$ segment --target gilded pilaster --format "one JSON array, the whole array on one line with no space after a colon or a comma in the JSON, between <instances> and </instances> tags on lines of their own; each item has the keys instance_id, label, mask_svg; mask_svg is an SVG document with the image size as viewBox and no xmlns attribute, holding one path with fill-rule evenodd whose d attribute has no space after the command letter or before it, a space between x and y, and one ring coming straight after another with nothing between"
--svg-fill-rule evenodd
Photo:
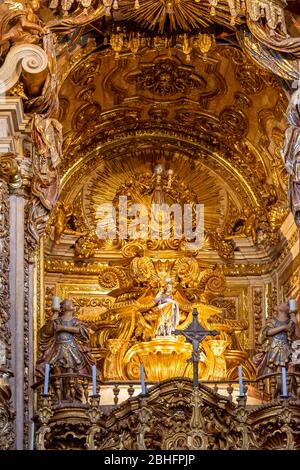
<instances>
[{"instance_id":1,"label":"gilded pilaster","mask_svg":"<svg viewBox=\"0 0 300 470\"><path fill-rule=\"evenodd\" d=\"M8 194L9 194L8 184L6 180L10 178L8 174L4 177L4 166L0 165L1 170L0 177L0 273L1 271L0 280L0 424L0 449L4 450L11 448L14 439L13 422L14 414L12 410L10 401L11 397L11 390L9 380L11 373L9 369L11 365L11 337L8 323L9 319L9 234L8 226L9 208ZM6 168L10 168L9 164Z\"/></svg>"},{"instance_id":2,"label":"gilded pilaster","mask_svg":"<svg viewBox=\"0 0 300 470\"><path fill-rule=\"evenodd\" d=\"M2 228L1 232L3 240L1 247L3 253L2 260L4 264L2 271L4 277L3 308L3 321L1 335L5 344L6 359L3 366L12 370L5 375L7 393L2 394L2 398L6 397L6 406L15 410L15 422L13 423L13 413L10 414L10 432L13 437L6 440L17 449L27 448L29 416L29 383L28 378L32 362L30 358L31 341L29 337L28 305L29 299L29 265L25 256L26 247L25 242L26 227L25 222L25 210L27 202L27 182L30 178L30 152L26 151L24 143L28 135L27 129L28 121L24 116L22 103L19 98L4 97L0 99L0 106L2 123L1 127L0 148L0 175L2 219L1 217ZM7 402L11 396L11 403Z\"/></svg>"}]
</instances>

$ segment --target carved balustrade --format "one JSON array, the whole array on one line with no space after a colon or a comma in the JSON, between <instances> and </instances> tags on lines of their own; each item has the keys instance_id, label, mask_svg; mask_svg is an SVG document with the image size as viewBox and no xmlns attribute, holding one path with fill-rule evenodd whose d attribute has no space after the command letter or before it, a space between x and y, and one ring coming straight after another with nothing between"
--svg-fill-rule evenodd
<instances>
[{"instance_id":1,"label":"carved balustrade","mask_svg":"<svg viewBox=\"0 0 300 470\"><path fill-rule=\"evenodd\" d=\"M71 374L62 374L49 378L49 395L39 395L38 408L35 418L36 426L35 445L37 449L126 449L130 450L149 449L153 450L164 449L232 449L297 449L300 445L298 426L300 421L299 392L299 373L287 373L288 397L282 398L280 387L274 388L274 381L279 386L281 373L265 375L255 380L244 380L244 395L235 397L238 386L237 381L201 382L198 388L193 387L190 379L176 378L157 383L146 383L147 390L145 395L140 394L140 385L137 381L123 382L98 382L97 395L91 395L91 377ZM57 381L68 383L68 398L63 400L57 392ZM260 401L254 405L247 396L255 388L261 395ZM81 387L81 400L71 391ZM111 395L111 403L107 404L106 392L109 388ZM41 380L34 387L37 392L42 386ZM122 391L126 392L128 397L123 400L120 396ZM276 440L273 432L277 428Z\"/></svg>"}]
</instances>

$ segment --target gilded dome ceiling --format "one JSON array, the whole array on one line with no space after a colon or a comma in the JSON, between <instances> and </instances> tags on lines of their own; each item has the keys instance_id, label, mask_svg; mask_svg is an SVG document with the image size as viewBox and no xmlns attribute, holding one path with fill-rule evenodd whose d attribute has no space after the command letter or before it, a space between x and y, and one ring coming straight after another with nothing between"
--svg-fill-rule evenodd
<instances>
[{"instance_id":1,"label":"gilded dome ceiling","mask_svg":"<svg viewBox=\"0 0 300 470\"><path fill-rule=\"evenodd\" d=\"M206 232L217 230L221 238L231 231L237 217L247 206L255 211L260 222L257 250L271 250L281 241L277 230L287 214L286 179L279 150L286 125L285 117L286 99L279 84L274 76L257 68L237 47L218 45L205 57L193 50L191 63L186 61L186 55L179 49L167 50L163 47L144 48L139 54L123 53L117 61L112 51L107 49L92 52L74 66L63 84L60 94L60 115L64 129L64 156L62 164L62 199L81 208L86 226L95 227L97 204L114 199L120 187L140 174L153 170L156 163L163 160L185 186L195 193L206 209Z\"/></svg>"}]
</instances>

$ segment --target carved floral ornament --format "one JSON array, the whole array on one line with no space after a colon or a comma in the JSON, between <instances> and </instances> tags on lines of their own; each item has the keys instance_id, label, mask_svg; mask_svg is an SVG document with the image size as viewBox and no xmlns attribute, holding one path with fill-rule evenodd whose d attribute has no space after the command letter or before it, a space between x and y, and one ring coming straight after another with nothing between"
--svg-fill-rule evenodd
<instances>
[{"instance_id":1,"label":"carved floral ornament","mask_svg":"<svg viewBox=\"0 0 300 470\"><path fill-rule=\"evenodd\" d=\"M92 117L98 114L100 107L97 97L97 88L92 89L96 81L92 81L93 73L87 75L91 80L87 86L78 90L78 96L88 96L89 102L85 101L77 109L72 119L72 127L80 126L84 123L88 123L87 131L84 137L71 132L65 136L63 170L67 169L68 162L74 161L74 156L79 153L82 157L89 153L90 143L99 147L104 140L108 141L112 139L116 132L120 132L126 128L136 129L138 133L147 128L152 135L154 126L159 128L156 132L174 130L184 126L189 135L193 134L193 139L205 139L204 133L213 135L206 140L219 140L215 144L215 151L226 153L226 160L236 159L237 167L240 172L248 172L251 180L251 172L247 154L242 148L242 153L247 159L247 165L241 165L237 162L238 158L234 156L233 144L237 141L242 141L249 131L249 115L253 113L254 104L246 92L252 94L259 94L265 89L264 81L265 77L264 73L259 73L257 67L243 62L243 55L239 53L237 71L245 68L245 74L236 76L244 92L236 93L234 103L222 104L219 108L219 118L203 110L204 106L209 107L212 102L225 94L226 88L226 81L217 80L217 74L213 68L214 83L209 86L209 90L197 88L199 84L204 86L202 79L207 81L208 74L198 75L192 72L193 68L180 65L174 60L166 59L151 63L142 65L142 71L138 71L128 75L124 74L124 81L128 80L136 82L141 78L140 86L147 90L135 99L135 103L129 108L128 104L117 109L101 113L101 118L96 122ZM155 100L166 97L172 99L177 98L177 90L183 90L178 95L187 96L186 90L192 90L188 97L194 100L197 95L191 92L197 91L201 105L198 110L196 106L174 106L146 106L143 97L155 96ZM114 79L105 77L105 89L113 93L117 103L132 95L121 87L115 92L119 71ZM82 64L72 77L72 81L81 82L78 77L82 76L84 69L89 70L89 61L86 65ZM163 83L159 80L153 80L153 71L163 76ZM246 84L248 75L253 79L247 89ZM151 122L146 122L144 118L146 109ZM176 85L175 78L180 73L179 87ZM225 147L228 141L231 148L229 152ZM168 74L162 73L165 68L165 63L168 69ZM214 144L204 144L212 149ZM190 88L189 79L194 79ZM90 65L94 70L93 58ZM228 49L236 50L224 47L224 51ZM78 147L75 151L75 142ZM256 188L256 182L253 187Z\"/></svg>"},{"instance_id":2,"label":"carved floral ornament","mask_svg":"<svg viewBox=\"0 0 300 470\"><path fill-rule=\"evenodd\" d=\"M135 81L138 89L148 91L154 94L165 96L171 96L177 94L185 94L189 91L195 88L196 89L204 90L206 87L206 83L204 79L197 75L193 75L191 69L190 71L187 67L179 66L173 60L163 60L152 65L144 66L140 72L133 76L128 76L128 81Z\"/></svg>"},{"instance_id":3,"label":"carved floral ornament","mask_svg":"<svg viewBox=\"0 0 300 470\"><path fill-rule=\"evenodd\" d=\"M145 30L152 34L157 24L160 35L171 29L188 61L193 49L198 50L205 57L215 43L214 34L210 34L207 28L215 23L219 24L223 27L233 28L235 23L244 23L248 14L251 21L258 23L262 18L266 20L267 27L272 31L278 30L286 34L286 29L284 15L285 0L229 0L224 3L217 0L207 0L199 2L195 0L163 0L134 0L107 0L103 3L99 1L81 0L75 4L72 0L67 1L55 0L45 0L33 3L27 3L23 0L19 2L8 0L3 5L4 18L0 28L0 36L7 52L10 45L18 48L17 44L25 43L30 50L34 61L30 66L32 72L38 73L38 64L41 60L43 52L30 44L40 44L45 38L48 33L63 37L66 32L99 20L105 15L112 26L109 32L100 30L118 57L120 52L124 49L136 53L142 46L149 45L144 42ZM165 35L160 45L168 48L172 47L172 42ZM67 48L57 43L57 56L65 54ZM143 29L144 33L138 33L130 30L132 22ZM121 30L118 26L118 21L124 22ZM159 44L161 37L156 34L155 39ZM124 23L129 33L119 32L124 30ZM43 6L43 13L40 12L41 2ZM72 56L71 63L76 59Z\"/></svg>"}]
</instances>

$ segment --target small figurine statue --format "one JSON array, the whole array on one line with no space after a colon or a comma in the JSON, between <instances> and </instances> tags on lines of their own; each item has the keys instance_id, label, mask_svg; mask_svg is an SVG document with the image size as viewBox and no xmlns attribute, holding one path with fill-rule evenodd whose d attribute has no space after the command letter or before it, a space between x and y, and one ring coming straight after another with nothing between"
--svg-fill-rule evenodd
<instances>
[{"instance_id":1,"label":"small figurine statue","mask_svg":"<svg viewBox=\"0 0 300 470\"><path fill-rule=\"evenodd\" d=\"M292 344L292 354L291 359L293 366L295 366L298 370L300 363L300 340L294 340Z\"/></svg>"},{"instance_id":2,"label":"small figurine statue","mask_svg":"<svg viewBox=\"0 0 300 470\"><path fill-rule=\"evenodd\" d=\"M69 220L73 212L72 208L70 204L63 203L62 201L58 201L55 208L55 219L53 224L54 226L54 243L56 244L60 244L60 240L63 233L65 232L68 220Z\"/></svg>"},{"instance_id":3,"label":"small figurine statue","mask_svg":"<svg viewBox=\"0 0 300 470\"><path fill-rule=\"evenodd\" d=\"M33 196L31 206L29 210L29 226L32 236L37 240L43 235L49 211L52 209L56 202L59 194L59 174L58 169L60 164L62 152L62 126L56 119L50 118L45 119L42 115L35 114L32 123L32 138L35 145L36 153L33 165L33 175L31 185L31 189Z\"/></svg>"},{"instance_id":4,"label":"small figurine statue","mask_svg":"<svg viewBox=\"0 0 300 470\"><path fill-rule=\"evenodd\" d=\"M298 227L300 227L300 157L299 153L300 139L300 109L299 105L300 101L300 87L293 94L290 100L287 111L289 126L286 131L284 144L281 153L289 178L289 197L291 209Z\"/></svg>"},{"instance_id":5,"label":"small figurine statue","mask_svg":"<svg viewBox=\"0 0 300 470\"><path fill-rule=\"evenodd\" d=\"M164 287L163 292L160 291L155 298L155 301L161 314L156 332L156 336L170 336L175 329L179 323L180 319L179 308L177 302L173 298L172 291L173 293L173 287L171 281L171 279L167 278L166 283Z\"/></svg>"},{"instance_id":6,"label":"small figurine statue","mask_svg":"<svg viewBox=\"0 0 300 470\"><path fill-rule=\"evenodd\" d=\"M282 367L288 367L291 363L292 347L292 343L299 335L299 328L296 317L294 312L290 312L289 302L283 302L279 304L277 315L268 320L261 330L259 341L263 349L254 357L254 361L258 367L257 372L258 376L274 372L279 372Z\"/></svg>"},{"instance_id":7,"label":"small figurine statue","mask_svg":"<svg viewBox=\"0 0 300 470\"><path fill-rule=\"evenodd\" d=\"M44 30L40 21L36 14L41 7L40 0L30 0L32 1L21 0L17 2L13 0L6 0L3 4L7 6L8 13L3 14L3 21L0 30L0 46L12 44L13 45L21 43L29 44L36 44L40 41L40 37Z\"/></svg>"},{"instance_id":8,"label":"small figurine statue","mask_svg":"<svg viewBox=\"0 0 300 470\"><path fill-rule=\"evenodd\" d=\"M242 237L251 237L254 245L256 245L258 240L257 229L258 218L255 210L251 211L249 207L246 206L236 222L233 227L232 232L227 235L226 236L225 240L231 240L235 237L241 236Z\"/></svg>"},{"instance_id":9,"label":"small figurine statue","mask_svg":"<svg viewBox=\"0 0 300 470\"><path fill-rule=\"evenodd\" d=\"M75 308L72 300L63 300L60 305L60 309L59 313L55 313L49 321L43 326L39 332L39 349L40 356L37 362L37 373L43 377L46 363L50 364L52 370L54 374L67 373L91 375L91 366L96 363L90 353L90 348L86 347L89 340L89 334L88 330L81 321L74 317Z\"/></svg>"},{"instance_id":10,"label":"small figurine statue","mask_svg":"<svg viewBox=\"0 0 300 470\"><path fill-rule=\"evenodd\" d=\"M162 178L164 171L164 166L160 164L155 167L154 172L154 187L152 197L152 201L151 199L152 204L164 204L165 202L165 196L163 188L163 182Z\"/></svg>"}]
</instances>

